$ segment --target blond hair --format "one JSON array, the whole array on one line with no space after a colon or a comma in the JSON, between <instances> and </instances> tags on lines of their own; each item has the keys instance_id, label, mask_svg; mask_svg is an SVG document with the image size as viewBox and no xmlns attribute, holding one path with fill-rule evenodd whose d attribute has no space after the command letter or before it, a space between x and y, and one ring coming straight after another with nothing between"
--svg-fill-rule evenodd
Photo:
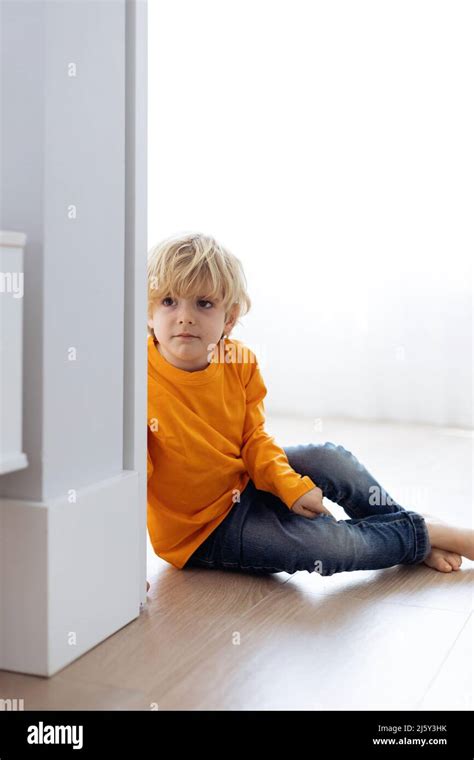
<instances>
[{"instance_id":1,"label":"blond hair","mask_svg":"<svg viewBox=\"0 0 474 760\"><path fill-rule=\"evenodd\" d=\"M148 319L152 318L154 305L163 298L171 295L186 298L199 295L212 299L222 299L227 322L232 306L237 305L237 317L246 315L251 307L251 301L248 295L245 275L240 260L222 245L209 235L188 232L166 238L150 249L147 264L148 296ZM153 329L147 326L149 335L155 338Z\"/></svg>"}]
</instances>

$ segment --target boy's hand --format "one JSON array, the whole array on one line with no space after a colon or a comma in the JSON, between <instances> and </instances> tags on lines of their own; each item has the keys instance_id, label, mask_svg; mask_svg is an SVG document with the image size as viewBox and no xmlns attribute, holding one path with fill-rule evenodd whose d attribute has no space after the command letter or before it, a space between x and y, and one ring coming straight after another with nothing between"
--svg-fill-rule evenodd
<instances>
[{"instance_id":1,"label":"boy's hand","mask_svg":"<svg viewBox=\"0 0 474 760\"><path fill-rule=\"evenodd\" d=\"M315 487L297 499L291 507L291 511L308 518L313 519L322 513L326 514L333 517L332 513L322 504L323 492L319 487Z\"/></svg>"}]
</instances>

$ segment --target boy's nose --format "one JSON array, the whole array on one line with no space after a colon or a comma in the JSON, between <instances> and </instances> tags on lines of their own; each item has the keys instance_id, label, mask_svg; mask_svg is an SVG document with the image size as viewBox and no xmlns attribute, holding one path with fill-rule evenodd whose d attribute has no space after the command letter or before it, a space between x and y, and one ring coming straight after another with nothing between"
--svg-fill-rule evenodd
<instances>
[{"instance_id":1,"label":"boy's nose","mask_svg":"<svg viewBox=\"0 0 474 760\"><path fill-rule=\"evenodd\" d=\"M184 310L184 308L178 316L178 323L181 324L184 322L194 323L194 318L190 310Z\"/></svg>"},{"instance_id":2,"label":"boy's nose","mask_svg":"<svg viewBox=\"0 0 474 760\"><path fill-rule=\"evenodd\" d=\"M193 312L191 306L187 304L181 304L181 307L177 314L177 324L180 326L191 324L195 324Z\"/></svg>"}]
</instances>

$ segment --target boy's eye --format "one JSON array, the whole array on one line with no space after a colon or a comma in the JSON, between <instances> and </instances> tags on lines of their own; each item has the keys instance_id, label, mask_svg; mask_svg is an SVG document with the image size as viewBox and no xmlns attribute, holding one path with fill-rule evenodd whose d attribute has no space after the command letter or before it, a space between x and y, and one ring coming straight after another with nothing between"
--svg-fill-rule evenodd
<instances>
[{"instance_id":1,"label":"boy's eye","mask_svg":"<svg viewBox=\"0 0 474 760\"><path fill-rule=\"evenodd\" d=\"M199 305L207 304L210 306L204 306L203 308L207 309L213 306L212 302L208 300L204 299L201 299L197 301ZM168 301L170 302L174 301L172 297L166 297L162 300L162 304L166 306Z\"/></svg>"}]
</instances>

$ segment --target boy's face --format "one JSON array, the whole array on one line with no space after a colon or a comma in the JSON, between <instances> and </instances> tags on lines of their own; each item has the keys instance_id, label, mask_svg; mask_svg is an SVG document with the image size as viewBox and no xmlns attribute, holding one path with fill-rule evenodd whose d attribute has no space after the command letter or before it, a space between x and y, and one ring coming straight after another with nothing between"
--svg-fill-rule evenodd
<instances>
[{"instance_id":1,"label":"boy's face","mask_svg":"<svg viewBox=\"0 0 474 760\"><path fill-rule=\"evenodd\" d=\"M208 299L204 294L189 298L165 297L155 304L152 317L148 321L148 326L153 329L158 343L157 348L163 357L175 367L189 371L198 371L206 368L209 363L208 359L214 345L217 345L224 332L229 333L237 318L235 310L226 318L222 300ZM181 337L181 333L190 333L193 337Z\"/></svg>"}]
</instances>

